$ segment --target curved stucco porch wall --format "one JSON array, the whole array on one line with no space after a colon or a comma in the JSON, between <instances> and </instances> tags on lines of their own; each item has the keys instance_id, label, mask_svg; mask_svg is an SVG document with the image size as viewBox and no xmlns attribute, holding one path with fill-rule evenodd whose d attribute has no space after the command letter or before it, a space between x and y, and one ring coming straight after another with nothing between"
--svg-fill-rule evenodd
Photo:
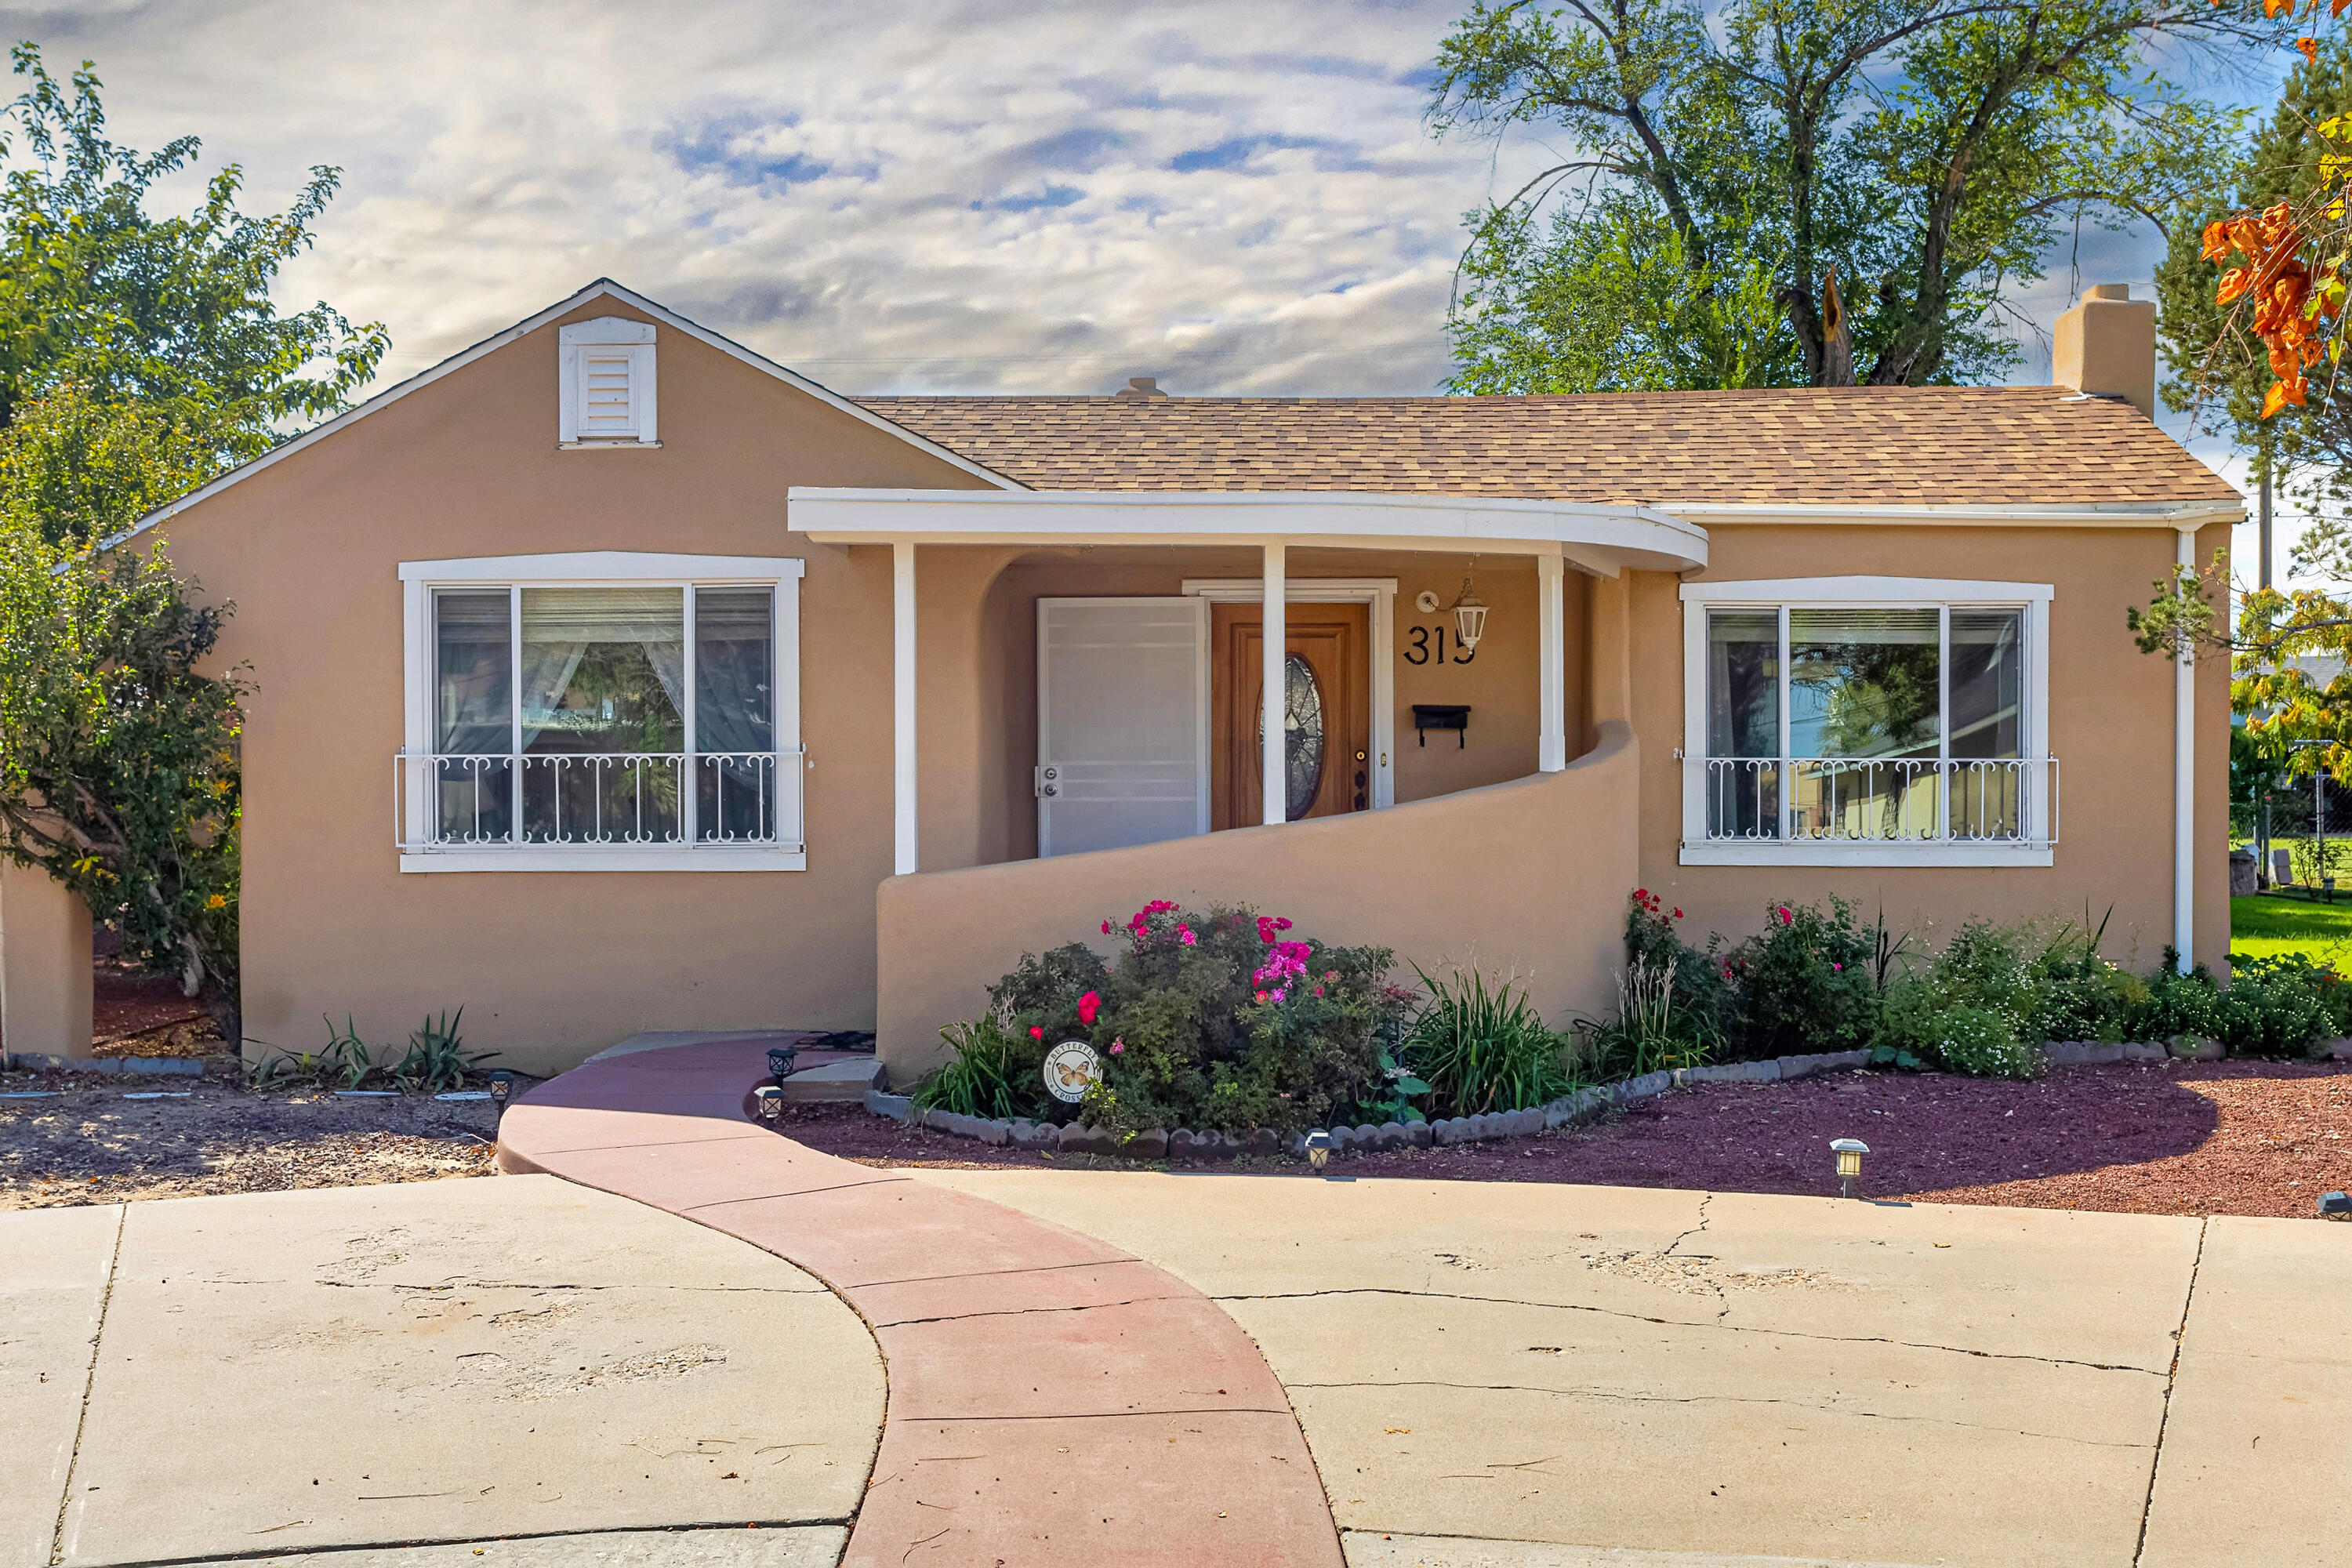
<instances>
[{"instance_id":1,"label":"curved stucco porch wall","mask_svg":"<svg viewBox=\"0 0 2352 1568\"><path fill-rule=\"evenodd\" d=\"M878 1051L893 1085L906 1084L943 1059L940 1028L984 1010L987 987L1029 953L1082 940L1102 944L1098 928L1159 898L1197 908L1240 903L1292 918L1300 932L1332 944L1380 944L1432 972L1457 964L1516 978L1552 1023L1612 1007L1625 896L1637 876L1638 747L1629 725L1615 719L1599 725L1594 748L1566 769L1373 812L1236 830L1122 849L894 878L878 889Z\"/></svg>"}]
</instances>

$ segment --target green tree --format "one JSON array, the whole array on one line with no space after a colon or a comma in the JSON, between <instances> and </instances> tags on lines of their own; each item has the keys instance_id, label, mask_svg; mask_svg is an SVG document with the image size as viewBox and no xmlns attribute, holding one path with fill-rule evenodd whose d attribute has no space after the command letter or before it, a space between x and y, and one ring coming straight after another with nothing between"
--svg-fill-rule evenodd
<instances>
[{"instance_id":1,"label":"green tree","mask_svg":"<svg viewBox=\"0 0 2352 1568\"><path fill-rule=\"evenodd\" d=\"M336 188L337 171L319 167L287 212L257 217L237 209L242 175L234 164L213 175L192 215L157 218L146 206L157 181L192 167L200 143L185 136L148 155L110 141L97 79L86 61L67 88L51 77L30 44L13 56L25 87L0 123L0 854L47 871L121 931L125 951L205 999L231 1044L240 1041L237 947L240 674L209 670L229 606L203 607L153 541L106 549L145 514L274 444L294 425L336 413L373 374L388 343L381 325L355 328L325 303L281 317L269 298L282 265L311 244L311 226Z\"/></svg>"},{"instance_id":2,"label":"green tree","mask_svg":"<svg viewBox=\"0 0 2352 1568\"><path fill-rule=\"evenodd\" d=\"M1464 289L1450 320L1465 386L1517 382L1580 388L1610 350L1584 340L1608 319L1526 310L1524 302L1548 271L1572 278L1607 249L1585 231L1618 224L1625 193L1638 193L1679 241L1671 258L1654 249L1618 292L1668 309L1618 329L1658 339L1687 335L1727 292L1744 300L1758 265L1769 269L1786 341L1776 352L1733 360L1797 384L1916 384L1990 378L2014 363L2006 305L2071 224L2158 221L2211 176L2236 121L2149 67L2157 48L2274 33L2236 11L2158 0L1734 0L1709 17L1694 0L1576 0L1549 12L1527 0L1480 0L1441 45L1429 121L1438 134L1541 128L1563 133L1576 149L1506 200L1473 213ZM1682 366L1697 386L1725 356L1700 349ZM1537 246L1528 212L1556 202L1562 212ZM1575 330L1575 342L1523 331L1556 322ZM1521 265L1526 278L1497 287L1496 261ZM1753 329L1753 313L1735 302L1724 313Z\"/></svg>"},{"instance_id":3,"label":"green tree","mask_svg":"<svg viewBox=\"0 0 2352 1568\"><path fill-rule=\"evenodd\" d=\"M0 848L19 863L38 866L79 896L95 915L119 922L126 952L153 970L178 974L188 995L201 995L232 1045L239 1041L237 943L240 681L203 672L228 609L196 607L161 554L52 542L39 528L14 516L0 520Z\"/></svg>"},{"instance_id":4,"label":"green tree","mask_svg":"<svg viewBox=\"0 0 2352 1568\"><path fill-rule=\"evenodd\" d=\"M278 215L252 216L238 209L243 171L233 163L211 175L193 213L159 218L147 209L156 182L192 168L202 148L197 137L181 137L149 154L110 141L98 79L88 61L63 85L47 71L35 45L20 42L12 52L16 73L27 85L0 120L5 181L0 183L0 426L14 422L18 407L64 380L79 381L98 404L138 404L209 441L216 468L249 458L276 443L289 424L334 415L373 374L389 342L380 322L356 328L324 302L281 316L269 297L283 265L312 244L311 227L338 188L339 170L317 166L291 205Z\"/></svg>"}]
</instances>

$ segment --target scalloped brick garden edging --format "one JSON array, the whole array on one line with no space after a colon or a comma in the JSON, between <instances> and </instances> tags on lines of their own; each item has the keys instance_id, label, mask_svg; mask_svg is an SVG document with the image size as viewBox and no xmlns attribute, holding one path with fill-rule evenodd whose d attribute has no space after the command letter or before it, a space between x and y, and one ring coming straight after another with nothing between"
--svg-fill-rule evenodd
<instances>
[{"instance_id":1,"label":"scalloped brick garden edging","mask_svg":"<svg viewBox=\"0 0 2352 1568\"><path fill-rule=\"evenodd\" d=\"M1614 1084L1586 1089L1538 1108L1412 1123L1326 1128L1334 1153L1453 1145L1529 1134L1591 1120L1606 1110L1658 1096L1674 1088L1713 1082L1767 1083L1867 1068L1871 1051L1852 1050L1656 1072ZM1242 1132L1150 1130L1126 1139L1107 1129L1040 1123L1024 1119L986 1119L941 1110L916 1112L909 1096L869 1090L865 1106L873 1114L998 1146L1152 1159L1305 1156L1307 1132L1279 1135L1269 1130ZM2163 1060L2171 1053L2163 1043L2052 1042L2043 1050L2053 1067ZM2352 1038L2328 1043L2333 1059L2352 1061Z\"/></svg>"}]
</instances>

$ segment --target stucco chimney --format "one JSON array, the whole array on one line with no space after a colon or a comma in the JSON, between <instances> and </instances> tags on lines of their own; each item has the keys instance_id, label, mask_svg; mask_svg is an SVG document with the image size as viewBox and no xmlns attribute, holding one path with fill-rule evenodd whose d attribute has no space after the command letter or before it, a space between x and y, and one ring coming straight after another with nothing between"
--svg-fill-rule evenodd
<instances>
[{"instance_id":1,"label":"stucco chimney","mask_svg":"<svg viewBox=\"0 0 2352 1568\"><path fill-rule=\"evenodd\" d=\"M1111 395L1117 400L1131 400L1167 399L1170 395L1157 387L1156 377L1131 377L1128 386Z\"/></svg>"},{"instance_id":2,"label":"stucco chimney","mask_svg":"<svg viewBox=\"0 0 2352 1568\"><path fill-rule=\"evenodd\" d=\"M2057 318L2053 337L2053 383L2087 395L2120 398L2153 419L2155 412L2155 306L2152 300L2131 300L2126 284L2100 284L2087 287L2080 301Z\"/></svg>"}]
</instances>

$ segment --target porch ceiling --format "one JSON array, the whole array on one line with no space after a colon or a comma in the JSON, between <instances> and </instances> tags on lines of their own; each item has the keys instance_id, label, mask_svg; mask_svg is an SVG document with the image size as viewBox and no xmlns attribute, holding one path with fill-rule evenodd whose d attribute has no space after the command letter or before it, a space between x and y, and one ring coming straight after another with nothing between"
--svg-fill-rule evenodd
<instances>
[{"instance_id":1,"label":"porch ceiling","mask_svg":"<svg viewBox=\"0 0 2352 1568\"><path fill-rule=\"evenodd\" d=\"M1583 568L1613 577L1622 568L1680 572L1706 565L1708 542L1705 529L1652 508L1497 498L1330 492L1198 492L959 491L793 487L788 493L792 528L823 543L1192 545L1277 542L1341 548L1459 551L1467 548L1492 554L1559 555Z\"/></svg>"}]
</instances>

